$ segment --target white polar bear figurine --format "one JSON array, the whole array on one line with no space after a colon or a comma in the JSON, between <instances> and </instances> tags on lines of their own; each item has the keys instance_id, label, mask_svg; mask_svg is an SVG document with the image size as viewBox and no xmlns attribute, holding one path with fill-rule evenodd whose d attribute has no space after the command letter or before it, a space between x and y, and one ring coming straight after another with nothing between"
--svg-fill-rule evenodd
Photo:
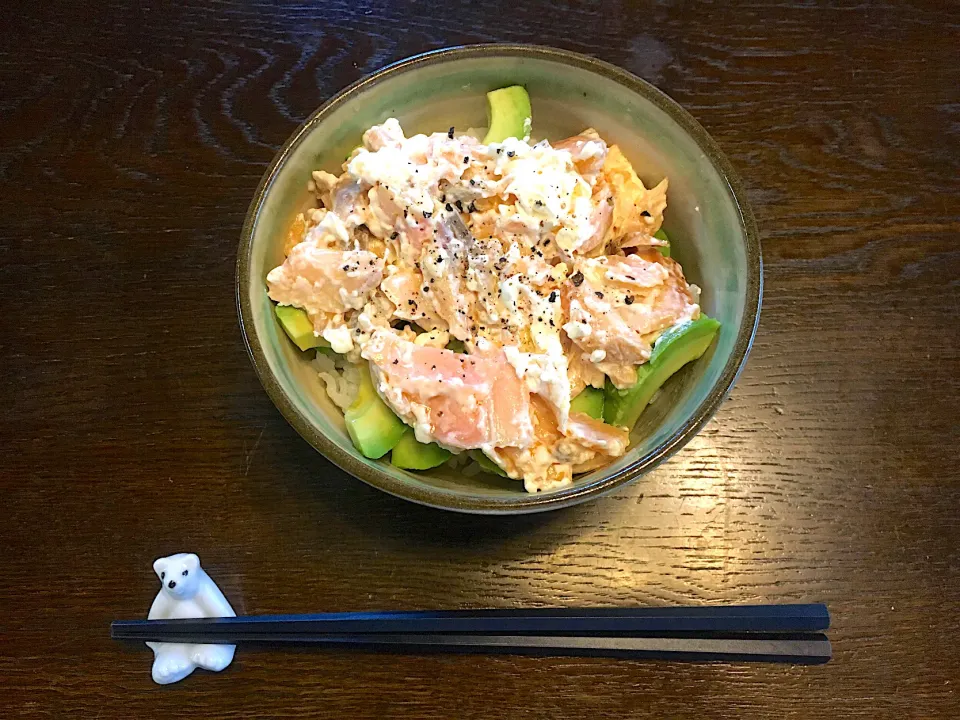
<instances>
[{"instance_id":1,"label":"white polar bear figurine","mask_svg":"<svg viewBox=\"0 0 960 720\"><path fill-rule=\"evenodd\" d=\"M218 587L200 566L199 558L196 554L181 553L156 560L153 567L161 582L161 589L148 612L148 619L178 619L212 617L232 617L236 615L232 607ZM235 645L190 644L147 642L155 655L152 671L153 680L159 684L170 684L189 676L197 666L217 673L225 668L233 661Z\"/></svg>"}]
</instances>

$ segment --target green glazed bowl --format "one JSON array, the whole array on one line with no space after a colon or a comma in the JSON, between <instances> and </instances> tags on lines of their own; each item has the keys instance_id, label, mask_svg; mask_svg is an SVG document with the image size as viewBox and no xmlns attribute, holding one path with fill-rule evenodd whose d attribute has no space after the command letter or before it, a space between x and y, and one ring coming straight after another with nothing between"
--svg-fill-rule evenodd
<instances>
[{"instance_id":1,"label":"green glazed bowl","mask_svg":"<svg viewBox=\"0 0 960 720\"><path fill-rule=\"evenodd\" d=\"M482 45L438 50L395 63L349 87L317 110L287 141L261 180L243 226L238 256L237 293L241 324L255 369L269 396L294 428L324 456L349 473L388 493L430 506L464 512L499 514L527 513L568 506L597 496L640 477L679 449L709 420L729 391L744 364L758 322L761 293L761 254L756 228L739 180L716 144L689 114L653 86L621 69L589 57L549 48L521 45ZM312 354L298 352L277 323L265 286L265 275L283 260L282 245L289 222L311 202L307 187L312 169L323 169L339 174L342 161L360 141L363 130L390 117L398 118L407 134L483 126L486 121L486 91L513 84L524 84L532 100L534 137L559 140L592 126L610 143L618 143L648 186L667 176L670 182L665 227L673 242L673 256L681 263L688 279L702 288L703 311L723 323L718 339L708 353L672 378L635 427L629 452L607 467L578 477L572 486L551 493L526 494L520 482L483 474L470 477L444 467L424 473L411 473L361 456L350 443L341 414L326 396L311 362Z\"/></svg>"}]
</instances>

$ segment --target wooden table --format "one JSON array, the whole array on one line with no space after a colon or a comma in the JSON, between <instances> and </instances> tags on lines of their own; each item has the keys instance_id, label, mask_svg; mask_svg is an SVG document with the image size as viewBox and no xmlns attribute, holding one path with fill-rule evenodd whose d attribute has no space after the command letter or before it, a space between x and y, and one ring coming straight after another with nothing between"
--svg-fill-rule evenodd
<instances>
[{"instance_id":1,"label":"wooden table","mask_svg":"<svg viewBox=\"0 0 960 720\"><path fill-rule=\"evenodd\" d=\"M957 5L931 2L824 7L788 2L586 6L556 9L548 2L447 4L428 11L379 1L351 3L184 3L6 4L0 59L0 267L2 388L0 489L4 509L0 532L0 716L67 718L228 717L313 718L948 718L960 713L960 534L957 456L960 115ZM242 218L264 167L301 120L335 91L394 59L450 44L495 40L549 43L602 57L652 81L691 111L722 146L744 178L763 234L766 290L760 329L748 366L720 413L688 447L657 471L612 497L564 511L518 518L467 517L424 509L386 496L335 469L295 434L263 393L243 348L234 301L235 252ZM157 589L151 560L182 549L195 550L241 613L392 608L827 601L834 615L835 661L823 667L650 664L607 660L242 653L222 676L197 673L179 686L160 689L149 680L150 654L111 642L108 621L144 615Z\"/></svg>"}]
</instances>

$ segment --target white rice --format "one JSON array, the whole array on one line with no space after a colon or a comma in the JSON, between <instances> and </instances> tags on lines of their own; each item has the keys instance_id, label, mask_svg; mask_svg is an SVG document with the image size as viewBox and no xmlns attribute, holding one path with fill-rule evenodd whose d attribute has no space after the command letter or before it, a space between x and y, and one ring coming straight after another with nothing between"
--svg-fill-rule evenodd
<instances>
[{"instance_id":1,"label":"white rice","mask_svg":"<svg viewBox=\"0 0 960 720\"><path fill-rule=\"evenodd\" d=\"M341 411L345 411L352 403L358 393L360 378L360 369L357 365L348 362L339 355L333 358L318 350L314 364L325 386L327 394L331 400Z\"/></svg>"}]
</instances>

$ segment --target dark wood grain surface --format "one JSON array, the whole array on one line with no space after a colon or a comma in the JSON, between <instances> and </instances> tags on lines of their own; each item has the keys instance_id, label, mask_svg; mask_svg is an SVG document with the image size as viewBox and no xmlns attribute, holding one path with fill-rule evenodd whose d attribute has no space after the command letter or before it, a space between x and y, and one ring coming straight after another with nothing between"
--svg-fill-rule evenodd
<instances>
[{"instance_id":1,"label":"dark wood grain surface","mask_svg":"<svg viewBox=\"0 0 960 720\"><path fill-rule=\"evenodd\" d=\"M310 718L953 718L960 714L960 473L957 468L960 280L960 14L956 3L661 2L554 5L545 1L422 5L358 2L180 2L4 3L0 51L0 475L0 716L59 718L235 717ZM766 291L759 334L747 368L715 420L675 459L615 496L544 516L499 519L443 514L387 497L336 470L296 435L262 392L242 345L234 302L235 254L242 218L265 165L298 123L335 91L392 60L449 44L496 40L549 43L615 62L656 84L691 111L724 148L745 180L763 236ZM151 560L183 549L197 552L240 612L499 606L827 601L834 615L835 661L824 667L693 665L558 659L242 653L220 677L200 672L172 689L152 685L149 654L108 640L109 620L144 615L157 589Z\"/></svg>"}]
</instances>

